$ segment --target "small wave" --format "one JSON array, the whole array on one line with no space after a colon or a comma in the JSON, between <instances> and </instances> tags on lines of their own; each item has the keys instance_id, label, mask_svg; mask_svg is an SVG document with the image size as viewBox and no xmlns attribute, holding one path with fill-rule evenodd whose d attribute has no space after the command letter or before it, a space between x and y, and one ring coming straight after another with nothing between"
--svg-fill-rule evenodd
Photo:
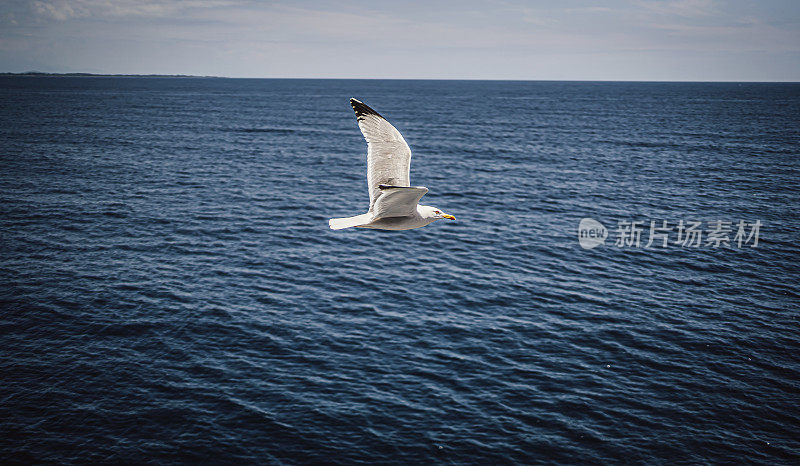
<instances>
[{"instance_id":1,"label":"small wave","mask_svg":"<svg viewBox=\"0 0 800 466\"><path fill-rule=\"evenodd\" d=\"M285 134L294 134L298 130L286 128L262 127L264 128L233 128L223 129L223 131L229 132L252 133L262 133Z\"/></svg>"}]
</instances>

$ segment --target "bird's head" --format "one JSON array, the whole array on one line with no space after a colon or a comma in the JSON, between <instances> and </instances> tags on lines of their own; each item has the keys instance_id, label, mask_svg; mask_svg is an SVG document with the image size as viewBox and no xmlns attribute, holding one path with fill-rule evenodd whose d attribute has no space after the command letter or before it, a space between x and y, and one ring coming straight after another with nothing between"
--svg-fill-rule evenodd
<instances>
[{"instance_id":1,"label":"bird's head","mask_svg":"<svg viewBox=\"0 0 800 466\"><path fill-rule=\"evenodd\" d=\"M457 219L453 216L445 213L436 207L420 205L419 210L423 218L431 218L435 220L442 219L456 220Z\"/></svg>"}]
</instances>

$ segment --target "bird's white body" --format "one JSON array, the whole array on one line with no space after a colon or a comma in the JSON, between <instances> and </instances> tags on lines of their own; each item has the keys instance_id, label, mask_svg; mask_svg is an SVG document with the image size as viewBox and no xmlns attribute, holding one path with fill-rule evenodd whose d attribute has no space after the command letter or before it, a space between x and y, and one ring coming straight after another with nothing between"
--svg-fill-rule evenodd
<instances>
[{"instance_id":1,"label":"bird's white body","mask_svg":"<svg viewBox=\"0 0 800 466\"><path fill-rule=\"evenodd\" d=\"M353 217L333 219L329 220L329 226L336 230L351 227L390 230L408 230L423 227L442 217L429 216L431 207L418 205L416 211L412 215L395 217L386 217L373 220L373 215L368 213Z\"/></svg>"},{"instance_id":2,"label":"bird's white body","mask_svg":"<svg viewBox=\"0 0 800 466\"><path fill-rule=\"evenodd\" d=\"M411 151L399 131L374 110L356 99L350 99L351 105L356 115L359 126L368 144L367 169L367 178L370 197L370 207L367 213L352 217L329 219L330 228L336 230L354 227L390 230L407 230L423 227L439 219L445 218L455 220L453 216L444 213L434 207L419 205L419 201L428 191L426 187L410 186L410 167Z\"/></svg>"}]
</instances>

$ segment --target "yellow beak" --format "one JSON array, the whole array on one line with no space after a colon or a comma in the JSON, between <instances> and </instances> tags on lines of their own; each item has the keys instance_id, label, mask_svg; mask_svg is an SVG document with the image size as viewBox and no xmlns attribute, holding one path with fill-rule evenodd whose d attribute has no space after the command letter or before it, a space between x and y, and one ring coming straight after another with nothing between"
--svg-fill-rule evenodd
<instances>
[{"instance_id":1,"label":"yellow beak","mask_svg":"<svg viewBox=\"0 0 800 466\"><path fill-rule=\"evenodd\" d=\"M456 217L453 216L448 214L442 214L442 217L446 219L452 220L456 220Z\"/></svg>"}]
</instances>

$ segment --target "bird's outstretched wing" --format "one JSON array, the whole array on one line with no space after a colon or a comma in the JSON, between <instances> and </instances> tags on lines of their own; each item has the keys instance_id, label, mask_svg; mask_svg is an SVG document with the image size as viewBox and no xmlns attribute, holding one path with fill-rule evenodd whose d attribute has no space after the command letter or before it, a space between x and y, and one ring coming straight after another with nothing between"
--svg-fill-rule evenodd
<instances>
[{"instance_id":1,"label":"bird's outstretched wing","mask_svg":"<svg viewBox=\"0 0 800 466\"><path fill-rule=\"evenodd\" d=\"M378 188L381 193L377 198L372 211L373 216L372 221L389 217L399 217L412 215L416 211L419 200L429 191L424 187L407 187L379 185Z\"/></svg>"},{"instance_id":2,"label":"bird's outstretched wing","mask_svg":"<svg viewBox=\"0 0 800 466\"><path fill-rule=\"evenodd\" d=\"M351 98L350 103L356 115L359 127L368 144L367 167L367 178L370 197L370 211L374 211L376 200L382 195L378 185L410 186L410 168L411 150L398 130L373 109L356 99Z\"/></svg>"}]
</instances>

